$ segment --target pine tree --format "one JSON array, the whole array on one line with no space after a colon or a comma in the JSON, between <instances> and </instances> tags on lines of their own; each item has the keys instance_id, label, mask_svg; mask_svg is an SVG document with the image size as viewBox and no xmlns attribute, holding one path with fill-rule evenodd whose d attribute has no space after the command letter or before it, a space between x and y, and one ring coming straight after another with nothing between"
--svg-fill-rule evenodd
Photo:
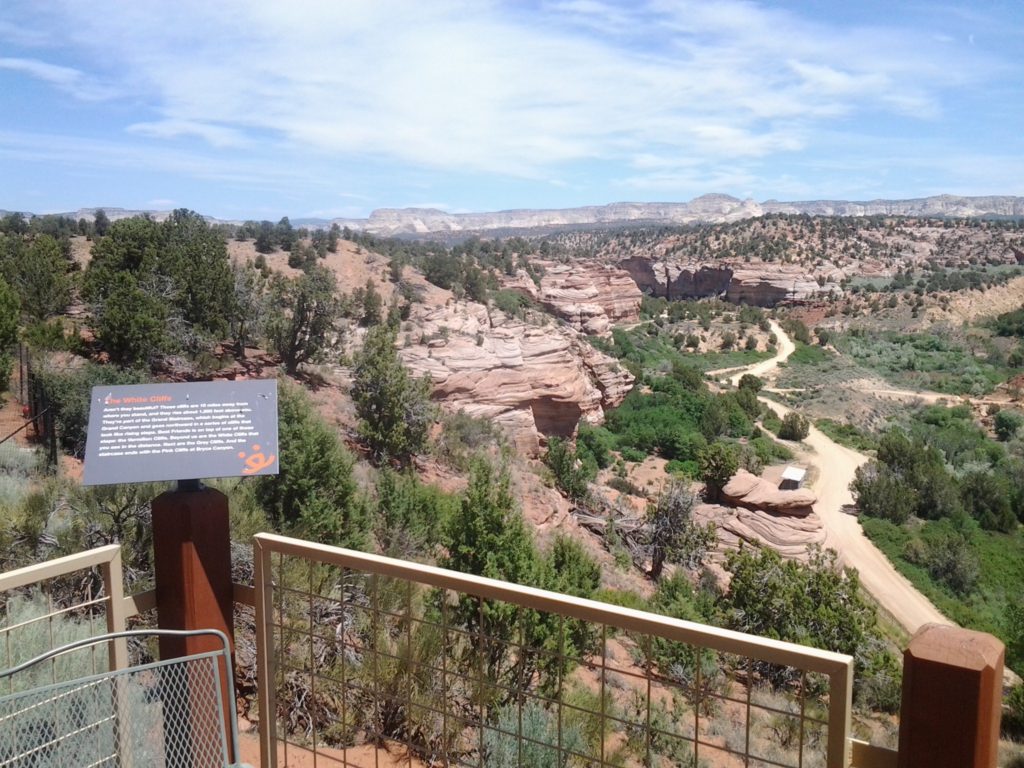
<instances>
[{"instance_id":1,"label":"pine tree","mask_svg":"<svg viewBox=\"0 0 1024 768\"><path fill-rule=\"evenodd\" d=\"M336 295L336 283L333 273L321 266L314 266L307 272L293 279L277 277L272 289L272 313L267 325L267 335L272 348L280 355L286 372L294 375L302 363L317 361L335 342L335 324L340 314L340 305Z\"/></svg>"}]
</instances>

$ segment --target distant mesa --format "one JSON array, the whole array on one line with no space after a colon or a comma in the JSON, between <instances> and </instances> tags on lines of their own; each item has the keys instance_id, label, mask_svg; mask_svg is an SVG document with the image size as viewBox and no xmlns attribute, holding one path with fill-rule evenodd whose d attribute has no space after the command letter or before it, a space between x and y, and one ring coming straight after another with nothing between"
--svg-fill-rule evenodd
<instances>
[{"instance_id":1,"label":"distant mesa","mask_svg":"<svg viewBox=\"0 0 1024 768\"><path fill-rule=\"evenodd\" d=\"M333 224L382 236L451 238L483 234L501 236L538 231L648 224L653 225L682 225L698 223L723 223L778 213L823 216L903 216L959 218L968 217L1024 217L1024 196L969 196L941 195L914 199L857 201L823 200L789 202L742 200L729 195L713 193L700 196L688 202L618 202L605 205L560 209L522 209L475 213L452 213L430 208L376 209L366 218L340 218L334 219L292 218L293 225L320 229ZM149 211L104 207L104 211L111 220L146 214L157 220L165 219L170 211ZM98 208L82 208L59 215L92 220ZM205 217L214 224L220 220Z\"/></svg>"},{"instance_id":2,"label":"distant mesa","mask_svg":"<svg viewBox=\"0 0 1024 768\"><path fill-rule=\"evenodd\" d=\"M1024 217L1024 197L1004 196L971 197L946 195L904 200L845 201L825 200L791 202L742 200L726 194L707 194L686 202L643 203L635 202L619 202L601 206L541 210L523 209L484 213L452 213L431 209L381 209L373 211L368 219L339 219L329 222L379 235L401 236L450 235L455 233L504 235L533 230L551 230L587 227L609 227L633 224L680 225L699 223L723 223L777 213L835 216L872 216L876 215L938 217Z\"/></svg>"}]
</instances>

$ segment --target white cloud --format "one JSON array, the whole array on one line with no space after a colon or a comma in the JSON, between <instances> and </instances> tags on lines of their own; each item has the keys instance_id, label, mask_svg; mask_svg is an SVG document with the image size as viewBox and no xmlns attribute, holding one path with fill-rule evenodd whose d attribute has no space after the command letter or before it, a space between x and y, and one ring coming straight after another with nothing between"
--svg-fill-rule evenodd
<instances>
[{"instance_id":1,"label":"white cloud","mask_svg":"<svg viewBox=\"0 0 1024 768\"><path fill-rule=\"evenodd\" d=\"M105 172L150 171L172 174L183 174L199 179L277 190L282 186L324 187L325 181L311 177L301 169L255 157L246 161L235 158L219 158L204 154L188 152L169 146L162 149L130 144L123 141L84 138L70 135L0 130L0 156L22 161L49 162L76 169L99 169Z\"/></svg>"},{"instance_id":2,"label":"white cloud","mask_svg":"<svg viewBox=\"0 0 1024 768\"><path fill-rule=\"evenodd\" d=\"M54 64L32 58L2 57L0 61L0 68L25 74L48 83L79 98L87 100L101 100L114 96L113 90L94 81L78 69Z\"/></svg>"},{"instance_id":3,"label":"white cloud","mask_svg":"<svg viewBox=\"0 0 1024 768\"><path fill-rule=\"evenodd\" d=\"M191 135L199 137L214 147L244 147L250 143L240 131L222 126L208 124L190 120L163 120L154 122L137 123L127 126L126 130L141 135L165 139Z\"/></svg>"},{"instance_id":4,"label":"white cloud","mask_svg":"<svg viewBox=\"0 0 1024 768\"><path fill-rule=\"evenodd\" d=\"M142 104L149 114L124 120L124 131L169 143L196 136L217 149L243 148L261 157L306 154L356 163L403 163L414 169L490 174L574 186L571 167L600 163L634 184L750 187L756 170L736 163L808 151L824 129L878 115L934 120L942 115L948 89L981 80L992 64L933 31L814 22L785 9L734 0L651 0L641 3L559 0L528 6L492 2L361 0L307 2L297 9L274 0L181 0L175 3L64 0L51 6L50 28L58 43L91 63L135 106ZM79 69L12 57L1 64L79 94L98 78ZM184 160L180 172L232 174L233 164ZM255 159L233 175L261 174ZM282 169L272 164L265 181Z\"/></svg>"}]
</instances>

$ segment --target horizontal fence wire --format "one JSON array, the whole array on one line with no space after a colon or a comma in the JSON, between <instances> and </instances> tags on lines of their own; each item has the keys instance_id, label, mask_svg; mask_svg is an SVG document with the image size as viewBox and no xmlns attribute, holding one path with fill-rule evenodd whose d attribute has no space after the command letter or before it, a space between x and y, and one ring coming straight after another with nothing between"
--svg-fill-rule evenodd
<instances>
[{"instance_id":1,"label":"horizontal fence wire","mask_svg":"<svg viewBox=\"0 0 1024 768\"><path fill-rule=\"evenodd\" d=\"M290 764L296 752L313 752L316 766L774 766L792 768L845 765L852 659L844 656L442 570L263 534L256 538L258 635L262 645L261 706L274 717L262 717L264 764Z\"/></svg>"}]
</instances>

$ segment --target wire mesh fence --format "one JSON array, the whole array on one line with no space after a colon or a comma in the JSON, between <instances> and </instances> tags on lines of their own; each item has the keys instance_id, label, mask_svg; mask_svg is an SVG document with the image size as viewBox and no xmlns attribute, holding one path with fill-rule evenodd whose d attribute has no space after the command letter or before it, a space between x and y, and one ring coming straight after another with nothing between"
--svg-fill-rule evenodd
<instances>
[{"instance_id":1,"label":"wire mesh fence","mask_svg":"<svg viewBox=\"0 0 1024 768\"><path fill-rule=\"evenodd\" d=\"M34 678L33 671L70 653L112 641L114 636L93 638L64 646L0 674L21 691L0 698L0 768L31 768L85 766L153 766L171 768L220 768L230 764L230 755L237 754L237 734L232 727L226 732L222 710L221 665L230 671L230 656L227 638L216 632L223 646L219 650L26 688L21 677ZM120 637L155 634L149 631L122 633ZM179 635L211 634L211 632L173 633Z\"/></svg>"},{"instance_id":2,"label":"wire mesh fence","mask_svg":"<svg viewBox=\"0 0 1024 768\"><path fill-rule=\"evenodd\" d=\"M264 754L289 762L293 751L314 752L317 765L590 766L779 766L786 768L845 765L852 659L842 656L452 572L262 534L257 537L257 623L262 635L261 712L273 712L273 718L260 717Z\"/></svg>"},{"instance_id":3,"label":"wire mesh fence","mask_svg":"<svg viewBox=\"0 0 1024 768\"><path fill-rule=\"evenodd\" d=\"M124 629L120 546L110 545L74 555L0 574L0 669L12 668L34 657L69 643ZM0 679L0 696L66 679L103 672L126 663L126 646L121 643L109 647L91 646L55 657L17 678Z\"/></svg>"}]
</instances>

